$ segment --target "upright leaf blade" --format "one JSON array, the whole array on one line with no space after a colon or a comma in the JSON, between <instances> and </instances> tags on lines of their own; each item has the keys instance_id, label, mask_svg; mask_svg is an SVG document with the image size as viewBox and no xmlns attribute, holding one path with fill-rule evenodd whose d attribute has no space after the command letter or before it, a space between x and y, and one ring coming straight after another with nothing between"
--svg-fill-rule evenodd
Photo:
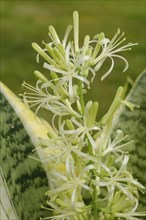
<instances>
[{"instance_id":1,"label":"upright leaf blade","mask_svg":"<svg viewBox=\"0 0 146 220\"><path fill-rule=\"evenodd\" d=\"M10 91L1 83L1 90L2 92L0 96L1 111L0 115L1 119L1 129L0 133L1 137L1 179L1 187L3 187L3 196L1 199L2 210L3 216L7 216L10 220L12 215L15 215L15 219L26 220L28 219L35 220L39 219L41 215L45 216L45 212L40 208L44 200L44 195L48 188L48 180L45 172L40 162L29 158L29 156L34 148L34 144L37 146L38 137L42 136L43 137L47 137L48 128L44 126L44 128L40 125L41 129L39 133L39 124L37 130L38 134L34 132L37 129L33 126L35 125L35 121L31 121L27 114L31 114L31 112L24 111L25 107L14 94ZM19 109L21 105L23 111L18 112L18 107ZM33 156L38 157L36 151ZM25 121L25 123L21 122ZM42 130L44 131L42 134Z\"/></svg>"},{"instance_id":2,"label":"upright leaf blade","mask_svg":"<svg viewBox=\"0 0 146 220\"><path fill-rule=\"evenodd\" d=\"M17 220L19 219L15 208L13 204L13 202L10 195L9 190L7 186L7 184L4 177L2 168L0 168L0 185L1 195L0 212L0 219L4 220L7 219L13 219Z\"/></svg>"}]
</instances>

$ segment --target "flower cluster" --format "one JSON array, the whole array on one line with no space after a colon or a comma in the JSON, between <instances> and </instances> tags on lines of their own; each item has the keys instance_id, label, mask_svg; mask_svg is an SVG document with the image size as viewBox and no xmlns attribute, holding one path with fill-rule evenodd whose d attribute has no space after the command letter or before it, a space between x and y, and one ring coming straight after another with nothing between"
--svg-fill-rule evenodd
<instances>
[{"instance_id":1,"label":"flower cluster","mask_svg":"<svg viewBox=\"0 0 146 220\"><path fill-rule=\"evenodd\" d=\"M119 47L125 40L119 29L111 40L107 39L103 33L98 34L92 40L88 35L85 36L83 45L79 47L79 16L76 10L73 14L73 29L74 37L73 41L67 40L72 29L71 24L67 28L63 40L60 40L54 27L49 26L49 35L51 39L50 43L43 42L45 48L42 49L37 43L31 44L38 53L37 58L38 63L41 55L45 59L44 68L50 71L48 78L38 71L34 73L39 79L34 87L24 82L23 85L28 91L23 96L24 102L31 107L36 105L36 115L41 107L53 112L52 126L54 129L55 134L49 135L48 140L40 140L40 145L45 152L46 157L43 162L47 168L47 172L49 179L49 189L46 193L47 199L47 203L45 208L52 212L52 216L42 219L65 220L105 220L119 219L136 220L146 214L136 212L138 205L138 190L143 190L144 188L132 175L127 169L127 165L129 157L123 148L132 142L125 143L126 137L121 130L117 130L116 136L113 138L111 134L112 132L114 116L121 105L125 105L133 110L134 106L133 104L123 100L124 91L123 87L119 87L112 104L107 113L102 117L100 121L96 121L99 103L90 101L84 103L84 93L90 88L90 84L99 70L108 57L111 61L111 65L108 71L102 76L102 80L106 78L111 72L114 66L114 58L122 59L125 63L124 72L128 67L128 62L123 56L119 55L123 51L131 49L132 43ZM55 117L57 117L57 125L55 122Z\"/></svg>"}]
</instances>

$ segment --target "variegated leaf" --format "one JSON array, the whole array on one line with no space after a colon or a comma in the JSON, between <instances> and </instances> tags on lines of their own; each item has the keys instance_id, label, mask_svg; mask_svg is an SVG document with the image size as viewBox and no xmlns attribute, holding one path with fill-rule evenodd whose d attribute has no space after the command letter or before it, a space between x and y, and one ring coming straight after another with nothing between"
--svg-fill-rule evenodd
<instances>
[{"instance_id":1,"label":"variegated leaf","mask_svg":"<svg viewBox=\"0 0 146 220\"><path fill-rule=\"evenodd\" d=\"M38 147L38 137L47 138L47 132L49 132L49 127L42 124L37 123L34 115L4 84L1 84L1 92L0 97L1 111L0 115L1 119L1 143L0 147L1 151L1 170L0 174L1 182L1 215L0 219L5 220L18 220L35 220L40 219L40 216L45 216L45 211L41 209L41 206L45 200L44 194L48 189L48 180L44 169L39 161L29 158L29 154L30 156L34 147ZM43 158L41 151L39 151L39 157ZM34 157L38 157L37 152L34 152ZM47 214L48 217L48 211Z\"/></svg>"},{"instance_id":2,"label":"variegated leaf","mask_svg":"<svg viewBox=\"0 0 146 220\"><path fill-rule=\"evenodd\" d=\"M133 174L136 179L138 179L146 188L146 135L146 70L141 74L136 81L134 86L130 92L126 99L127 100L133 103L139 107L140 108L136 108L133 112L129 111L130 110L125 107L123 107L120 112L118 120L116 120L116 124L115 128L117 129L121 129L125 132L124 133L129 135L127 139L135 141L134 142L134 143L129 146L126 150L130 153L129 168L130 170ZM140 209L142 210L146 209L146 196L144 192L144 194L140 193L140 200L139 198L140 205Z\"/></svg>"}]
</instances>

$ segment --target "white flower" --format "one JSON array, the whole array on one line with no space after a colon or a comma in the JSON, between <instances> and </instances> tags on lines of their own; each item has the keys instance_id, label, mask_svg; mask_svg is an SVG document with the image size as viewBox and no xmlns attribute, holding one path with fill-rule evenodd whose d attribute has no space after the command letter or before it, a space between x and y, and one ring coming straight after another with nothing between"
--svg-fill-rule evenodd
<instances>
[{"instance_id":1,"label":"white flower","mask_svg":"<svg viewBox=\"0 0 146 220\"><path fill-rule=\"evenodd\" d=\"M125 213L115 213L115 217L119 218L123 218L127 220L141 220L141 217L145 217L146 215L146 213L144 212L129 212Z\"/></svg>"},{"instance_id":2,"label":"white flower","mask_svg":"<svg viewBox=\"0 0 146 220\"><path fill-rule=\"evenodd\" d=\"M113 141L112 142L110 137L109 142L107 145L106 149L104 150L102 155L104 156L108 154L109 153L114 153L112 154L116 155L117 159L116 162L118 162L118 161L123 159L124 152L125 153L127 152L123 151L123 147L124 148L133 142L132 140L128 142L125 141L127 139L128 135L123 136L125 135L123 134L122 130L117 130L116 132L117 134ZM119 154L121 154L121 157L119 157ZM124 140L125 142L123 143Z\"/></svg>"},{"instance_id":3,"label":"white flower","mask_svg":"<svg viewBox=\"0 0 146 220\"><path fill-rule=\"evenodd\" d=\"M66 164L67 158L71 158L69 157L73 154L80 158L80 162L86 164L86 160L91 161L98 163L99 159L95 156L86 154L82 150L85 145L86 144L82 141L78 142L79 143L74 144L69 141L71 140L66 137L65 139L64 136L57 136L55 139L55 136L52 140L51 138L47 140L40 140L40 146L43 147L46 153L46 159L43 160L43 163L47 164L48 163L53 163L55 167L58 163L62 163Z\"/></svg>"},{"instance_id":4,"label":"white flower","mask_svg":"<svg viewBox=\"0 0 146 220\"><path fill-rule=\"evenodd\" d=\"M38 106L35 112L37 114L40 108L44 108L49 110L55 114L63 115L69 114L65 105L64 105L60 102L62 98L57 95L52 95L46 90L48 89L43 90L43 85L41 81L39 79L36 84L36 87L34 87L24 82L23 85L24 87L30 91L31 92L25 92L23 96L23 99L25 103L29 105L29 107ZM55 85L52 85L52 89L53 87Z\"/></svg>"},{"instance_id":5,"label":"white flower","mask_svg":"<svg viewBox=\"0 0 146 220\"><path fill-rule=\"evenodd\" d=\"M51 208L45 207L41 207L52 212L53 214L52 216L44 218L41 218L41 220L43 219L62 220L88 220L88 215L90 212L90 208L89 206L85 206L83 202L77 202L76 205L77 206L76 210L73 210L71 204L70 198L65 194L63 196L62 194L63 200L57 197L55 201L47 201L47 205Z\"/></svg>"},{"instance_id":6,"label":"white flower","mask_svg":"<svg viewBox=\"0 0 146 220\"><path fill-rule=\"evenodd\" d=\"M144 188L144 186L137 181L138 180L133 179L132 175L126 169L127 164L129 159L129 156L127 155L125 155L121 166L119 169L119 170L114 169L109 171L108 173L109 177L101 177L101 181L100 179L99 181L93 180L93 184L103 187L107 187L109 192L109 196L110 194L111 196L116 189L116 188L126 195L129 199L133 199L134 198L133 194L133 190L135 190L135 187L140 189L143 190Z\"/></svg>"},{"instance_id":7,"label":"white flower","mask_svg":"<svg viewBox=\"0 0 146 220\"><path fill-rule=\"evenodd\" d=\"M111 66L107 72L102 76L101 80L105 79L111 72L114 66L114 59L112 58L117 58L122 59L125 63L125 67L123 71L124 73L128 68L128 61L122 56L117 53L119 53L127 50L131 50L131 47L135 45L137 45L137 43L129 43L123 46L119 47L126 39L126 38L121 39L124 35L124 33L123 32L120 36L120 30L119 28L117 32L111 40L104 38L98 42L97 40L97 44L99 44L102 46L102 50L100 54L100 55L93 59L92 60L92 64L95 65L94 72L98 71L107 58L110 58L111 62Z\"/></svg>"},{"instance_id":8,"label":"white flower","mask_svg":"<svg viewBox=\"0 0 146 220\"><path fill-rule=\"evenodd\" d=\"M51 170L50 173L50 181L54 183L59 183L61 184L57 186L56 184L52 185L51 184L52 188L46 192L46 196L47 194L49 198L56 198L60 197L60 199L62 194L63 196L65 192L66 195L71 195L70 199L71 203L72 210L75 210L79 207L76 207L78 203L78 201L82 202L81 195L83 189L89 191L91 195L93 193L93 189L88 185L89 182L91 177L90 174L90 170L91 170L95 169L94 165L91 164L86 166L83 170L79 171L79 167L76 167L72 156L71 156L67 158L66 163L66 168L64 173L57 172L56 170Z\"/></svg>"},{"instance_id":9,"label":"white flower","mask_svg":"<svg viewBox=\"0 0 146 220\"><path fill-rule=\"evenodd\" d=\"M79 73L75 70L78 69L80 66L82 62L83 64L86 60L86 58L85 58L81 60L80 61L80 62L75 65L74 69L68 70L70 69L65 70L61 70L48 64L45 61L44 66L44 68L49 69L51 71L55 71L53 72L58 73L62 75L62 76L59 77L60 81L57 83L56 88L60 88L61 85L62 87L65 83L65 87L66 87L69 94L70 100L72 102L74 102L74 94L73 90L74 92L73 85L73 79L75 79L79 80L83 83L87 85L89 88L90 83L86 78L80 75L77 74Z\"/></svg>"},{"instance_id":10,"label":"white flower","mask_svg":"<svg viewBox=\"0 0 146 220\"><path fill-rule=\"evenodd\" d=\"M36 109L35 113L36 115L41 108L47 109L56 115L61 116L72 114L70 115L75 115L76 117L80 117L80 114L73 110L70 103L69 103L67 99L62 98L62 96L58 93L57 92L56 87L50 82L46 82L44 83L40 80L38 80L36 84L36 87L34 87L30 85L25 82L23 84L24 87L29 90L29 92L25 92L22 96L24 101L26 105L29 105L29 107L38 106Z\"/></svg>"},{"instance_id":11,"label":"white flower","mask_svg":"<svg viewBox=\"0 0 146 220\"><path fill-rule=\"evenodd\" d=\"M60 127L60 134L64 136L65 139L67 135L69 137L71 142L77 140L77 143L84 142L82 141L87 139L90 142L88 143L87 141L87 145L90 143L94 151L97 147L96 143L93 137L92 136L93 131L98 132L100 129L100 127L96 125L95 124L96 114L97 116L98 103L92 103L90 100L85 107L85 111L83 116L83 120L78 120L74 117L71 118L70 121L72 124L73 129L65 130L65 120Z\"/></svg>"}]
</instances>

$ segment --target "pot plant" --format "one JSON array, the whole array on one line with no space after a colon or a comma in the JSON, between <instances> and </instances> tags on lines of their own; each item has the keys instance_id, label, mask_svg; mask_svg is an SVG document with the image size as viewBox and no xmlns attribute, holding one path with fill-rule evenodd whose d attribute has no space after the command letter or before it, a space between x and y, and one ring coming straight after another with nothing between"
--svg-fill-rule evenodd
<instances>
[{"instance_id":1,"label":"pot plant","mask_svg":"<svg viewBox=\"0 0 146 220\"><path fill-rule=\"evenodd\" d=\"M92 40L87 34L84 39L83 45L79 47L79 16L77 10L73 14L73 25L68 25L62 42L53 26L49 26L49 35L51 39L50 43L43 42L44 48L42 48L36 43L32 43L32 46L37 53L37 63L42 57L45 61L43 67L48 70L48 74L43 74L39 71L34 72L37 79L36 86L32 86L24 81L23 86L27 91L21 95L21 100L17 97L1 82L1 103L3 108L1 114L1 133L2 139L1 150L2 154L1 165L2 195L2 219L28 219L89 220L87 219L96 220L120 220L124 219L131 220L144 219L145 214L144 210L145 202L144 192L145 178L143 174L145 167L145 146L143 140L145 133L144 124L145 118L144 109L146 108L144 100L145 96L144 84L146 75L145 71L141 74L127 97L125 99L127 85L118 87L115 97L107 113L99 120L98 117L98 109L101 103L90 101L85 102L85 96L101 66L102 66L108 58L111 62L111 65L107 72L102 75L101 81L108 77L114 67L115 58L121 59L125 64L124 72L128 69L128 61L120 54L126 50L130 50L132 46L137 45L130 43L123 46L124 39L119 29L111 40L105 37L104 33L97 34ZM37 115L42 108L52 113L52 123L51 125ZM67 40L73 27L73 41ZM30 111L35 106L35 112ZM139 127L140 130L135 129Z\"/></svg>"}]
</instances>

